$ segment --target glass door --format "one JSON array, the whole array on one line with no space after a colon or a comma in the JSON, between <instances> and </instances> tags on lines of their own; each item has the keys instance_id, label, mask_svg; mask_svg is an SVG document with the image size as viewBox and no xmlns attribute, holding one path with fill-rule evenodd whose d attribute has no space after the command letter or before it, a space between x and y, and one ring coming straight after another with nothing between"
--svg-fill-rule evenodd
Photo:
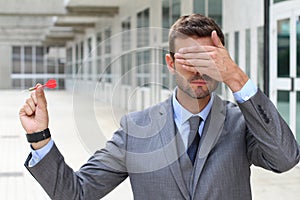
<instances>
[{"instance_id":1,"label":"glass door","mask_svg":"<svg viewBox=\"0 0 300 200\"><path fill-rule=\"evenodd\" d=\"M300 141L300 6L299 2L293 1L287 1L286 5L281 4L280 7L275 5L271 6L271 24L270 60L270 95L271 99L275 104L282 115L290 126L299 143Z\"/></svg>"}]
</instances>

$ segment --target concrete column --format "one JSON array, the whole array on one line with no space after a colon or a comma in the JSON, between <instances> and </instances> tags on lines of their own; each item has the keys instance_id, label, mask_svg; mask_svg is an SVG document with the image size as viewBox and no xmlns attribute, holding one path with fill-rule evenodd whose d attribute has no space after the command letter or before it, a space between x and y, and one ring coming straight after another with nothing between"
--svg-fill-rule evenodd
<instances>
[{"instance_id":1,"label":"concrete column","mask_svg":"<svg viewBox=\"0 0 300 200\"><path fill-rule=\"evenodd\" d=\"M96 42L97 44L97 37L96 39L97 35L96 32L92 35L91 39L92 37L92 50L91 54L92 64L92 81L95 85L97 82L97 52L96 50L97 46Z\"/></svg>"},{"instance_id":2,"label":"concrete column","mask_svg":"<svg viewBox=\"0 0 300 200\"><path fill-rule=\"evenodd\" d=\"M181 15L185 15L193 13L193 0L181 0Z\"/></svg>"},{"instance_id":3,"label":"concrete column","mask_svg":"<svg viewBox=\"0 0 300 200\"><path fill-rule=\"evenodd\" d=\"M245 41L246 43L245 38L245 29L241 30L240 29L239 36L239 66L245 73L246 69L246 66L245 68L246 63L245 58L246 60L245 50L246 48Z\"/></svg>"},{"instance_id":4,"label":"concrete column","mask_svg":"<svg viewBox=\"0 0 300 200\"><path fill-rule=\"evenodd\" d=\"M11 46L5 45L0 45L0 53L1 57L0 62L0 89L10 89L12 86L11 72L12 71L11 68L12 63L11 60L12 58L11 53L12 51Z\"/></svg>"},{"instance_id":5,"label":"concrete column","mask_svg":"<svg viewBox=\"0 0 300 200\"><path fill-rule=\"evenodd\" d=\"M251 59L250 74L251 74L250 76L253 82L257 84L258 82L257 73L258 75L258 68L257 70L258 64L258 55L257 48L258 50L257 39L257 27L252 27L251 29L250 36L251 46L250 61Z\"/></svg>"},{"instance_id":6,"label":"concrete column","mask_svg":"<svg viewBox=\"0 0 300 200\"><path fill-rule=\"evenodd\" d=\"M159 46L161 41L161 37L162 33L160 28L155 28L158 27L162 27L162 15L156 13L162 13L162 10L161 1L150 1L152 2L150 10L150 45L152 47L151 52L151 63L150 68L151 66L150 77L151 84L150 87L150 104L155 104L160 101L161 97L161 93L160 78L162 71L160 67L159 66L159 61L160 55L158 54Z\"/></svg>"}]
</instances>

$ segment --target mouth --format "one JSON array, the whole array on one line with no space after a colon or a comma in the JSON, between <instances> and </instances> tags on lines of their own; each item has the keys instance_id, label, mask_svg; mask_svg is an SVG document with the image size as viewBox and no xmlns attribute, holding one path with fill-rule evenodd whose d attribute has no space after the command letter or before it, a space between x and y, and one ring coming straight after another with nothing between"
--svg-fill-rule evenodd
<instances>
[{"instance_id":1,"label":"mouth","mask_svg":"<svg viewBox=\"0 0 300 200\"><path fill-rule=\"evenodd\" d=\"M197 76L192 77L189 82L190 82L190 84L198 86L203 86L207 85L210 80L210 77L206 75L202 75L202 76L197 75Z\"/></svg>"},{"instance_id":2,"label":"mouth","mask_svg":"<svg viewBox=\"0 0 300 200\"><path fill-rule=\"evenodd\" d=\"M201 79L196 79L198 80L194 80L190 81L190 84L198 86L204 86L208 83L206 81Z\"/></svg>"}]
</instances>

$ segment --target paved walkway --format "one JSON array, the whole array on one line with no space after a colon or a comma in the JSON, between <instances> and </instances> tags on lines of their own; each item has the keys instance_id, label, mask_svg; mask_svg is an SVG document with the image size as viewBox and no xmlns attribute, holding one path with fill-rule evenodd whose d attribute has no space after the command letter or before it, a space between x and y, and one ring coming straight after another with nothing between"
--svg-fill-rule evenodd
<instances>
[{"instance_id":1,"label":"paved walkway","mask_svg":"<svg viewBox=\"0 0 300 200\"><path fill-rule=\"evenodd\" d=\"M78 169L89 157L93 149L86 147L95 145L94 141L85 135L95 130L87 129L95 126L95 120L98 124L98 128L104 132L105 137L110 138L111 134L117 127L122 111L107 105L103 105L98 101L92 103L90 108L85 109L84 105L74 98L71 93L63 91L47 91L48 104L50 119L50 127L54 140L64 155L67 162L74 170ZM42 189L27 171L23 165L30 149L25 139L24 132L20 124L18 117L18 110L30 93L16 91L1 91L0 93L0 150L1 154L0 175L0 199L7 200L34 200L49 199ZM300 168L296 167L290 171L286 173L278 175L258 168L253 167L252 176L253 200L277 199L294 200L299 199L300 193ZM133 199L128 179L103 199L108 200L129 200ZM82 132L82 127L86 127L87 132ZM79 111L84 114L79 115ZM76 109L72 108L76 105Z\"/></svg>"}]
</instances>

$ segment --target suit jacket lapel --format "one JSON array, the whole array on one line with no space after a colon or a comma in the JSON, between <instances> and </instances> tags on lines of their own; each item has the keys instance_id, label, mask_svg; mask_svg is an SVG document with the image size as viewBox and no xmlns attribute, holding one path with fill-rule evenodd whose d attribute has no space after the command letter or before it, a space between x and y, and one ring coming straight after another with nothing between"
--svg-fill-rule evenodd
<instances>
[{"instance_id":1,"label":"suit jacket lapel","mask_svg":"<svg viewBox=\"0 0 300 200\"><path fill-rule=\"evenodd\" d=\"M176 130L174 120L173 110L172 103L172 98L170 98L162 104L160 111L160 115L164 115L167 119L166 121L161 119L159 123L165 122L166 123L164 127L161 131L160 133L162 144L164 148L164 153L167 161L169 165L167 166L169 167L174 178L180 190L185 198L185 199L189 199L189 193L182 174L178 158L185 152L181 149L177 149L177 145L176 143L181 135L177 134L176 135Z\"/></svg>"},{"instance_id":2,"label":"suit jacket lapel","mask_svg":"<svg viewBox=\"0 0 300 200\"><path fill-rule=\"evenodd\" d=\"M217 142L220 136L224 126L224 124L226 113L226 108L223 101L216 95L215 96L215 97L213 105L209 116L205 124L202 137L200 143L198 151L197 160L195 163L194 179L192 192L193 192L192 196L193 198L196 188L196 187L199 181L200 175L202 171L208 155L211 150Z\"/></svg>"}]
</instances>

